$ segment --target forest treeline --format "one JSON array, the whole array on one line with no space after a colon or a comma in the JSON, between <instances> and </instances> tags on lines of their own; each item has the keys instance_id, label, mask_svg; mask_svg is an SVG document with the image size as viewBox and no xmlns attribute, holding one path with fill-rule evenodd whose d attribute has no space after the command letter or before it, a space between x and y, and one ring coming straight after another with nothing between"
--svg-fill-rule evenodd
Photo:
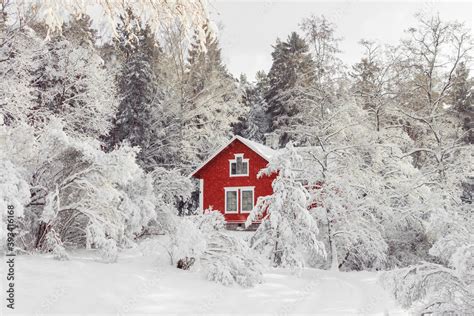
<instances>
[{"instance_id":1,"label":"forest treeline","mask_svg":"<svg viewBox=\"0 0 474 316\"><path fill-rule=\"evenodd\" d=\"M261 281L260 263L252 252L264 252L272 266L293 267L309 266L347 270L389 270L382 279L385 286L391 289L403 306L422 311L453 311L462 313L473 308L473 224L472 207L473 170L472 43L469 29L456 21L444 21L438 16L417 15L417 23L402 33L399 44L390 46L364 39L359 42L364 51L356 65L347 65L342 61L336 25L319 15L302 19L299 29L273 44L271 69L259 71L254 79L233 76L226 68L212 22L201 24L190 37L187 28L178 21L156 29L130 9L122 12L111 39L100 37L89 15L72 15L55 31L32 11L19 18L7 10L8 1L2 1L0 15L0 209L14 204L18 221L18 251L54 253L58 259L68 259L67 248L98 248L106 262L116 261L118 249L132 245L138 239L158 231L170 236L167 248L172 265L185 256L202 258L209 279L248 286ZM217 213L180 218L184 201L190 201L196 188L187 175L235 133L263 144L270 139L281 151L265 171L281 171L275 183L275 194L266 200L271 207L267 223L261 225L248 245L223 231L223 221ZM300 183L323 183L316 196L309 196ZM295 148L304 148L306 152L303 158ZM321 202L308 211L315 198ZM4 241L6 225L0 230ZM288 166L304 168L297 171Z\"/></svg>"}]
</instances>

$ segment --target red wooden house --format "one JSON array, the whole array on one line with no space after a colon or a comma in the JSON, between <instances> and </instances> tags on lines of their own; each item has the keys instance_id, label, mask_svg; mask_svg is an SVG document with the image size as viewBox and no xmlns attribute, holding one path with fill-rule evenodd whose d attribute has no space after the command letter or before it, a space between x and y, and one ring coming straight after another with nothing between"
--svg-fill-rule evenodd
<instances>
[{"instance_id":1,"label":"red wooden house","mask_svg":"<svg viewBox=\"0 0 474 316\"><path fill-rule=\"evenodd\" d=\"M220 211L224 216L227 224L239 226L243 226L258 197L273 194L272 183L277 174L257 178L258 172L267 165L270 158L275 154L275 150L266 146L249 140L239 136L235 136L225 145L194 171L190 176L199 179L200 183L200 210L212 209Z\"/></svg>"}]
</instances>

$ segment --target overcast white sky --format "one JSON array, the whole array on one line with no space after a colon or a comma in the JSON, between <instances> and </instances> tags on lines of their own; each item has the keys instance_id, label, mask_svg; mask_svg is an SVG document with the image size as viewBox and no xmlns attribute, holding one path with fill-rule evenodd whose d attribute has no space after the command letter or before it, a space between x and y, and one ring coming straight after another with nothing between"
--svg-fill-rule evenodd
<instances>
[{"instance_id":1,"label":"overcast white sky","mask_svg":"<svg viewBox=\"0 0 474 316\"><path fill-rule=\"evenodd\" d=\"M443 19L456 20L463 22L472 29L473 6L471 2L448 1L444 2L426 1L379 1L375 2L363 1L295 1L289 0L285 1L265 0L257 1L231 0L211 0L211 14L215 22L223 24L219 34L224 60L231 72L237 76L241 73L247 74L249 79L253 79L256 72L261 69L268 71L271 66L271 57L272 47L277 37L284 39L293 31L299 31L298 25L302 19L313 14L317 15L324 14L328 19L336 24L338 36L343 38L341 45L343 60L347 63L352 64L360 58L361 50L358 41L363 38L374 40L384 43L395 44L402 36L405 29L415 24L414 14L418 11L439 13Z\"/></svg>"}]
</instances>

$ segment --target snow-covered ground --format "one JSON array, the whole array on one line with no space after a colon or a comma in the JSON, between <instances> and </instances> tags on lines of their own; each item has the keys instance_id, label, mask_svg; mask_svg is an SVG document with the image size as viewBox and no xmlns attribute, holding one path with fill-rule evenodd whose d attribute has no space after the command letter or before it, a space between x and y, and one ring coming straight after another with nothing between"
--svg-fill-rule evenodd
<instances>
[{"instance_id":1,"label":"snow-covered ground","mask_svg":"<svg viewBox=\"0 0 474 316\"><path fill-rule=\"evenodd\" d=\"M304 270L300 276L293 275L287 271L279 269L271 269L264 274L264 283L248 289L237 286L227 287L208 281L198 272L179 270L169 265L168 259L156 240L150 240L133 249L121 253L118 263L106 264L96 261L97 255L91 251L72 252L70 261L57 261L46 255L16 256L16 280L15 314L86 313L115 314L119 313L178 314L229 314L233 313L246 314L254 313L283 315L297 313L307 313L321 315L406 315L376 282L377 274L370 272L355 272L347 273L308 269ZM3 312L9 312L2 303Z\"/></svg>"}]
</instances>

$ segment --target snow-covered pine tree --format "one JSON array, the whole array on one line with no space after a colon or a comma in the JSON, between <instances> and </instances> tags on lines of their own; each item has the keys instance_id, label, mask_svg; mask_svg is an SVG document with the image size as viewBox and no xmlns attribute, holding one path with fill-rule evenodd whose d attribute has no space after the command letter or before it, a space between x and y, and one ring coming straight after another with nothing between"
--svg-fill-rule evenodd
<instances>
[{"instance_id":1,"label":"snow-covered pine tree","mask_svg":"<svg viewBox=\"0 0 474 316\"><path fill-rule=\"evenodd\" d=\"M243 136L245 135L245 130L249 129L249 118L252 107L250 99L252 95L252 84L248 80L246 75L242 73L239 77L238 85L242 92L242 98L241 105L246 108L246 110L249 114L248 116L240 117L238 122L234 123L232 127L233 127L233 134Z\"/></svg>"},{"instance_id":2,"label":"snow-covered pine tree","mask_svg":"<svg viewBox=\"0 0 474 316\"><path fill-rule=\"evenodd\" d=\"M319 230L316 222L308 211L310 203L310 197L308 192L296 178L295 166L300 165L301 159L291 142L273 159L266 168L260 171L259 176L276 172L278 174L272 185L274 192L271 196L260 198L248 218L246 223L248 227L255 219L263 217L260 225L251 240L252 248L266 253L274 266L297 268L303 267L308 256L326 256L324 244L318 239Z\"/></svg>"},{"instance_id":3,"label":"snow-covered pine tree","mask_svg":"<svg viewBox=\"0 0 474 316\"><path fill-rule=\"evenodd\" d=\"M19 27L14 23L10 23L1 30L0 39L1 43L0 75L2 79L0 83L0 113L4 122L8 124L15 120L22 120L39 128L53 116L68 122L66 128L70 134L96 137L107 134L116 105L115 87L109 79L109 74L92 44L85 46L76 47L76 36L71 36L70 40L60 35L53 36L50 41L44 41L46 26L31 19L26 19ZM93 33L89 25L83 25L83 33ZM67 32L72 26L68 23L63 27Z\"/></svg>"},{"instance_id":4,"label":"snow-covered pine tree","mask_svg":"<svg viewBox=\"0 0 474 316\"><path fill-rule=\"evenodd\" d=\"M272 53L273 63L268 75L269 88L265 95L265 99L268 104L267 112L270 119L270 132L274 132L280 136L280 145L285 145L291 138L285 129L288 124L291 117L296 115L301 112L301 105L299 101L302 90L311 85L314 79L315 71L314 63L311 57L307 43L294 31L283 43L279 38L273 47L274 49ZM283 131L279 130L283 128Z\"/></svg>"},{"instance_id":5,"label":"snow-covered pine tree","mask_svg":"<svg viewBox=\"0 0 474 316\"><path fill-rule=\"evenodd\" d=\"M120 102L112 130L108 142L110 148L125 141L132 145L141 147L138 158L142 166L148 170L152 164L153 157L147 151L153 141L156 130L153 128L154 116L154 107L158 106L161 98L157 85L157 78L153 64L159 53L159 49L155 40L155 36L148 25L143 25L141 19L129 8L126 15L121 16L121 22L118 28L118 36L114 41L122 64L117 80Z\"/></svg>"},{"instance_id":6,"label":"snow-covered pine tree","mask_svg":"<svg viewBox=\"0 0 474 316\"><path fill-rule=\"evenodd\" d=\"M474 84L474 79L470 76L470 72L466 65L465 61L459 63L453 76L453 84L449 96L449 101L453 108L453 115L457 116L463 127L461 136L466 143L470 144L474 144L474 133L473 129L474 113L472 106L474 102L474 94L473 90Z\"/></svg>"},{"instance_id":7,"label":"snow-covered pine tree","mask_svg":"<svg viewBox=\"0 0 474 316\"><path fill-rule=\"evenodd\" d=\"M267 113L268 105L264 97L265 93L268 89L268 78L264 71L257 71L255 78L255 82L248 82L246 76L241 76L240 85L244 92L244 96L243 105L249 108L249 112L248 115L241 118L239 123L234 126L234 134L243 136L243 137L254 140L261 143L265 143L265 135L270 129L270 122Z\"/></svg>"},{"instance_id":8,"label":"snow-covered pine tree","mask_svg":"<svg viewBox=\"0 0 474 316\"><path fill-rule=\"evenodd\" d=\"M229 73L222 61L218 40L213 37L212 33L208 32L205 41L201 41L199 36L195 36L188 53L188 61L184 79L185 98L181 107L181 143L182 165L191 168L207 157L220 145L227 141L232 133L232 125L238 122L239 117L245 114L245 108L241 106L242 93L238 87L236 80ZM207 31L208 27L204 25L203 29Z\"/></svg>"},{"instance_id":9,"label":"snow-covered pine tree","mask_svg":"<svg viewBox=\"0 0 474 316\"><path fill-rule=\"evenodd\" d=\"M62 31L62 35L70 41L75 45L85 47L97 47L96 42L98 37L97 30L92 27L92 19L89 15L85 14L79 15L72 15L69 22L64 25Z\"/></svg>"},{"instance_id":10,"label":"snow-covered pine tree","mask_svg":"<svg viewBox=\"0 0 474 316\"><path fill-rule=\"evenodd\" d=\"M287 134L299 145L318 145L318 140L313 131L314 129L322 131L326 128L326 122L339 115L337 108L351 101L348 97L348 84L343 65L338 55L340 52L338 46L340 40L335 35L335 26L322 17L312 17L302 20L301 27L308 45L308 53L312 61L311 75L308 82L303 85L296 85L290 92L288 103L299 110L287 119L285 126L280 129Z\"/></svg>"}]
</instances>

